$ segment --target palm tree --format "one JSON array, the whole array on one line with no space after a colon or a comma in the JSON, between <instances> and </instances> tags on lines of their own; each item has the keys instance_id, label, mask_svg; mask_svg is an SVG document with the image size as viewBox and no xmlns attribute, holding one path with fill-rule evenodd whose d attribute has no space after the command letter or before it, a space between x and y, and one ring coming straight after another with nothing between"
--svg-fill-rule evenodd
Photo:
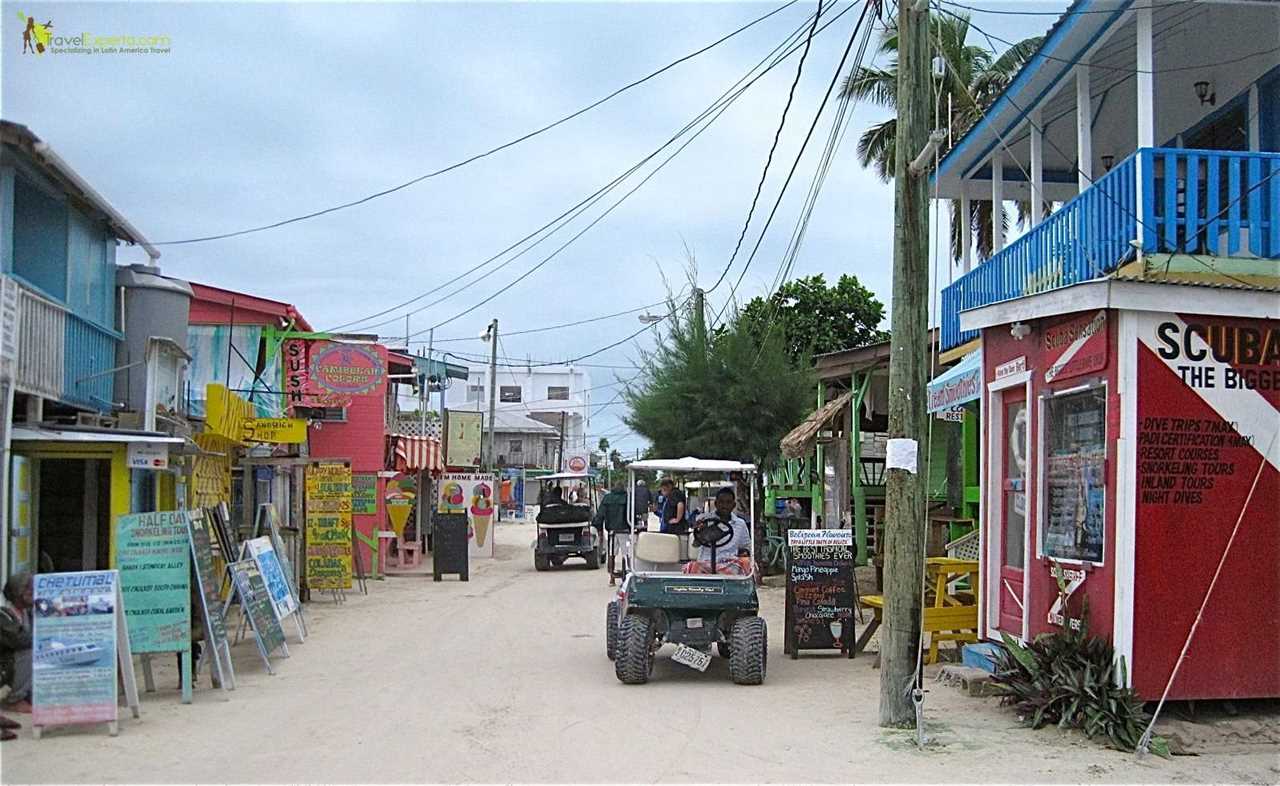
<instances>
[{"instance_id":1,"label":"palm tree","mask_svg":"<svg viewBox=\"0 0 1280 786\"><path fill-rule=\"evenodd\" d=\"M957 140L977 121L1040 46L1043 37L1028 38L1016 44L998 57L983 47L965 43L971 26L965 15L945 13L930 16L932 44L946 64L945 75L938 81L938 116L949 125L950 139ZM898 69L897 64L898 37L895 22L890 21L881 39L878 53L888 58L886 67L860 66L845 79L843 93L857 100L865 100L896 110ZM886 182L892 178L895 164L896 116L863 131L857 146L859 161L865 167L873 167L880 178ZM992 254L991 232L992 210L990 201L972 201L967 221L959 217L959 200L951 200L951 253L954 260L961 256L961 227L968 225L969 231L977 234L976 253L981 260ZM1029 214L1029 206L1018 205L1018 224L1023 224Z\"/></svg>"}]
</instances>

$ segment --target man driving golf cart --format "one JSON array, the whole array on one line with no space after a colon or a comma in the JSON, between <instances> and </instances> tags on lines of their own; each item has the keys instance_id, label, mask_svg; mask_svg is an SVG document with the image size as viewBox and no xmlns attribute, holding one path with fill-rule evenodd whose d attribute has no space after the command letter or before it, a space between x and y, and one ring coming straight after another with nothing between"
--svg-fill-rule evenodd
<instances>
[{"instance_id":1,"label":"man driving golf cart","mask_svg":"<svg viewBox=\"0 0 1280 786\"><path fill-rule=\"evenodd\" d=\"M751 554L752 536L748 523L735 512L736 502L736 493L731 487L725 486L718 490L715 497L715 512L699 515L694 524L693 533L694 540L699 546L698 559L684 564L682 571L687 574L702 574L749 575L752 570Z\"/></svg>"}]
</instances>

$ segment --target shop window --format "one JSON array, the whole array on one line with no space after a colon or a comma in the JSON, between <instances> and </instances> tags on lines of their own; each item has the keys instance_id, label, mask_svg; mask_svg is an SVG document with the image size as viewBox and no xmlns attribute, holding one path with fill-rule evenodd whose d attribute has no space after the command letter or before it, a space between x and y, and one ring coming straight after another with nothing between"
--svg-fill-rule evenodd
<instances>
[{"instance_id":1,"label":"shop window","mask_svg":"<svg viewBox=\"0 0 1280 786\"><path fill-rule=\"evenodd\" d=\"M508 453L517 456L522 455L522 440L509 440L509 446Z\"/></svg>"},{"instance_id":2,"label":"shop window","mask_svg":"<svg viewBox=\"0 0 1280 786\"><path fill-rule=\"evenodd\" d=\"M569 387L565 386L549 386L547 389L547 400L569 400Z\"/></svg>"},{"instance_id":3,"label":"shop window","mask_svg":"<svg viewBox=\"0 0 1280 786\"><path fill-rule=\"evenodd\" d=\"M499 390L499 396L501 402L508 403L518 403L522 401L522 390L520 386L501 386Z\"/></svg>"},{"instance_id":4,"label":"shop window","mask_svg":"<svg viewBox=\"0 0 1280 786\"><path fill-rule=\"evenodd\" d=\"M1046 398L1043 405L1044 457L1042 500L1041 553L1051 559L1102 563L1104 555L1104 543L1106 424L1106 387L1097 386L1083 390Z\"/></svg>"},{"instance_id":5,"label":"shop window","mask_svg":"<svg viewBox=\"0 0 1280 786\"><path fill-rule=\"evenodd\" d=\"M347 421L345 408L341 407L295 407L294 412L296 417L312 421L325 422L336 422L343 423Z\"/></svg>"}]
</instances>

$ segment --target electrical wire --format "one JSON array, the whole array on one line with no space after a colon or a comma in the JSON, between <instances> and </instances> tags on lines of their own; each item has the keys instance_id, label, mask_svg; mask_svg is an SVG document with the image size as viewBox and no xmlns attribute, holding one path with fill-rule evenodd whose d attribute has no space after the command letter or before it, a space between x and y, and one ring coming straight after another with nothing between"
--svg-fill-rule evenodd
<instances>
[{"instance_id":1,"label":"electrical wire","mask_svg":"<svg viewBox=\"0 0 1280 786\"><path fill-rule=\"evenodd\" d=\"M872 6L872 2L864 2L862 11L842 55L839 63L787 175L781 187L777 198L749 256L730 292L729 297L716 316L713 325L717 324L733 300L739 286L743 280L761 246L773 219L776 215L791 181L813 136L823 112L837 83L869 12Z\"/></svg>"},{"instance_id":2,"label":"electrical wire","mask_svg":"<svg viewBox=\"0 0 1280 786\"><path fill-rule=\"evenodd\" d=\"M706 292L714 292L725 278L733 265L744 241L767 178L774 155L780 143L780 139L785 126L789 111L792 105L797 87L801 79L804 67L817 27L817 19L821 15L823 0L818 0L818 10L814 17L814 24L809 33L782 111L778 126L768 152L764 166L741 231L727 265L715 282ZM864 15L868 6L864 5Z\"/></svg>"},{"instance_id":3,"label":"electrical wire","mask_svg":"<svg viewBox=\"0 0 1280 786\"><path fill-rule=\"evenodd\" d=\"M665 300L655 303L605 315L559 324L515 331L505 332L504 337L545 332L597 322L628 315L658 307L665 304ZM448 343L477 340L475 336L466 336L441 339L434 339L435 343Z\"/></svg>"},{"instance_id":4,"label":"electrical wire","mask_svg":"<svg viewBox=\"0 0 1280 786\"><path fill-rule=\"evenodd\" d=\"M307 220L363 204L373 200L399 191L423 181L455 170L526 141L584 114L618 96L660 75L665 72L714 48L761 22L785 10L799 0L790 0L781 6L749 22L717 40L658 69L645 76L619 88L593 103L542 127L483 152L383 190L355 200L309 213L263 225L230 232L181 240L156 242L152 245L181 245L225 239L260 232Z\"/></svg>"},{"instance_id":5,"label":"electrical wire","mask_svg":"<svg viewBox=\"0 0 1280 786\"><path fill-rule=\"evenodd\" d=\"M662 162L635 187L616 202L581 231L530 270L484 301L473 306L469 310L410 336L418 336L455 319L489 301L547 263L624 201L688 146L695 138L705 131L743 94L766 74L794 53L800 46L791 44L791 40L797 34L793 32L786 40L767 55L723 94L665 143L644 159L568 212L572 212L577 208L582 208L560 225L564 226L598 201L606 194L666 148L699 123L705 121L704 125L688 140L670 156ZM470 288L480 281L514 261L514 257L492 270L471 281L448 295L424 306L420 307L409 313L416 313ZM457 281L500 257L502 253L460 275L440 287L436 287L434 291ZM819 28L819 33L834 23L850 9L846 8ZM772 57L774 61L753 77L752 73L763 66ZM532 246L516 255L524 255ZM392 321L398 321L398 317L381 324L388 324ZM790 44L790 49L778 55L781 50L785 50ZM533 243L535 246L543 240ZM414 299L419 300L422 296Z\"/></svg>"}]
</instances>

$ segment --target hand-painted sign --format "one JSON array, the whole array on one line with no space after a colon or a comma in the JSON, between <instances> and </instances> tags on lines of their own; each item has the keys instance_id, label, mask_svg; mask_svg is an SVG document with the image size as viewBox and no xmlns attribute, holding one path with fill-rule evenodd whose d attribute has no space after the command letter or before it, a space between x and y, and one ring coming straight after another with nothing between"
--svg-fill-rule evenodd
<instances>
[{"instance_id":1,"label":"hand-painted sign","mask_svg":"<svg viewBox=\"0 0 1280 786\"><path fill-rule=\"evenodd\" d=\"M306 468L306 581L311 589L345 589L352 587L352 475L349 463L335 462L312 462Z\"/></svg>"},{"instance_id":2,"label":"hand-painted sign","mask_svg":"<svg viewBox=\"0 0 1280 786\"><path fill-rule=\"evenodd\" d=\"M306 397L309 387L309 374L307 358L307 350L308 342L301 339L291 339L284 342L283 348L284 360L285 390L289 412L295 408L309 405Z\"/></svg>"},{"instance_id":3,"label":"hand-painted sign","mask_svg":"<svg viewBox=\"0 0 1280 786\"><path fill-rule=\"evenodd\" d=\"M273 547L269 536L264 535L245 542L249 554L257 563L277 618L282 621L296 611L298 607L292 593L282 565Z\"/></svg>"},{"instance_id":4,"label":"hand-painted sign","mask_svg":"<svg viewBox=\"0 0 1280 786\"><path fill-rule=\"evenodd\" d=\"M69 724L105 722L114 723L117 719L117 666L121 668L130 702L136 709L136 696L127 634L122 633L119 615L121 600L118 572L113 571L37 574L33 580L34 609L32 655L32 722L35 727Z\"/></svg>"},{"instance_id":5,"label":"hand-painted sign","mask_svg":"<svg viewBox=\"0 0 1280 786\"><path fill-rule=\"evenodd\" d=\"M1050 573L1059 584L1060 590L1057 598L1047 614L1047 622L1061 627L1069 626L1072 630L1080 630L1082 622L1080 618L1071 616L1069 608L1072 595L1084 584L1087 576L1086 571L1079 569L1069 569L1057 564L1051 564Z\"/></svg>"},{"instance_id":6,"label":"hand-painted sign","mask_svg":"<svg viewBox=\"0 0 1280 786\"><path fill-rule=\"evenodd\" d=\"M450 467L480 467L482 424L482 413L446 410L445 464Z\"/></svg>"},{"instance_id":7,"label":"hand-painted sign","mask_svg":"<svg viewBox=\"0 0 1280 786\"><path fill-rule=\"evenodd\" d=\"M243 422L242 440L248 442L275 444L300 444L307 441L307 425L305 420L293 418L250 418Z\"/></svg>"},{"instance_id":8,"label":"hand-painted sign","mask_svg":"<svg viewBox=\"0 0 1280 786\"><path fill-rule=\"evenodd\" d=\"M206 386L205 410L206 414L205 430L239 444L243 439L244 421L257 415L255 407L247 401L220 384L211 383Z\"/></svg>"},{"instance_id":9,"label":"hand-painted sign","mask_svg":"<svg viewBox=\"0 0 1280 786\"><path fill-rule=\"evenodd\" d=\"M996 366L994 373L994 379L1000 380L1026 371L1027 368L1025 355Z\"/></svg>"},{"instance_id":10,"label":"hand-painted sign","mask_svg":"<svg viewBox=\"0 0 1280 786\"><path fill-rule=\"evenodd\" d=\"M825 530L791 529L787 534L788 564L785 613L786 623L786 652L795 658L802 649L839 649L852 654L854 635L854 551L852 531L843 529Z\"/></svg>"},{"instance_id":11,"label":"hand-painted sign","mask_svg":"<svg viewBox=\"0 0 1280 786\"><path fill-rule=\"evenodd\" d=\"M248 559L228 564L242 609L248 618L258 643L260 653L269 666L269 654L282 647L288 653L281 625L273 610L271 598L255 560Z\"/></svg>"},{"instance_id":12,"label":"hand-painted sign","mask_svg":"<svg viewBox=\"0 0 1280 786\"><path fill-rule=\"evenodd\" d=\"M1101 310L1069 317L1064 321L1049 325L1043 330L1044 356L1047 367L1043 377L1047 383L1105 369L1107 363L1109 342L1107 326L1107 310Z\"/></svg>"},{"instance_id":13,"label":"hand-painted sign","mask_svg":"<svg viewBox=\"0 0 1280 786\"><path fill-rule=\"evenodd\" d=\"M982 385L982 358L981 351L976 351L967 355L956 365L948 369L929 382L927 388L927 404L929 413L955 408L962 404L979 398Z\"/></svg>"},{"instance_id":14,"label":"hand-painted sign","mask_svg":"<svg viewBox=\"0 0 1280 786\"><path fill-rule=\"evenodd\" d=\"M195 572L205 634L205 647L212 649L215 673L224 687L234 686L234 675L220 594L222 583L222 574L214 567L212 547L208 523L202 510L187 512L188 534Z\"/></svg>"},{"instance_id":15,"label":"hand-painted sign","mask_svg":"<svg viewBox=\"0 0 1280 786\"><path fill-rule=\"evenodd\" d=\"M566 454L564 462L564 471L578 473L586 472L589 468L589 454L581 452Z\"/></svg>"},{"instance_id":16,"label":"hand-painted sign","mask_svg":"<svg viewBox=\"0 0 1280 786\"><path fill-rule=\"evenodd\" d=\"M383 361L375 351L361 345L331 342L324 345L312 346L310 369L311 382L328 392L348 396L368 393L382 382L385 373Z\"/></svg>"},{"instance_id":17,"label":"hand-painted sign","mask_svg":"<svg viewBox=\"0 0 1280 786\"><path fill-rule=\"evenodd\" d=\"M116 521L116 555L131 650L138 653L184 651L191 649L190 568L190 551L185 511L167 511L119 516Z\"/></svg>"},{"instance_id":18,"label":"hand-painted sign","mask_svg":"<svg viewBox=\"0 0 1280 786\"><path fill-rule=\"evenodd\" d=\"M465 514L468 518L468 536L471 556L496 556L492 533L493 524L496 517L495 498L496 482L494 476L483 474L448 473L443 475L437 485L437 512L441 514Z\"/></svg>"},{"instance_id":19,"label":"hand-painted sign","mask_svg":"<svg viewBox=\"0 0 1280 786\"><path fill-rule=\"evenodd\" d=\"M167 469L169 465L169 458L168 445L164 443L131 442L126 445L126 466L130 469L139 469L160 470Z\"/></svg>"},{"instance_id":20,"label":"hand-painted sign","mask_svg":"<svg viewBox=\"0 0 1280 786\"><path fill-rule=\"evenodd\" d=\"M377 515L377 474L362 473L352 475L352 486L353 490L352 505L352 514L363 515Z\"/></svg>"}]
</instances>

